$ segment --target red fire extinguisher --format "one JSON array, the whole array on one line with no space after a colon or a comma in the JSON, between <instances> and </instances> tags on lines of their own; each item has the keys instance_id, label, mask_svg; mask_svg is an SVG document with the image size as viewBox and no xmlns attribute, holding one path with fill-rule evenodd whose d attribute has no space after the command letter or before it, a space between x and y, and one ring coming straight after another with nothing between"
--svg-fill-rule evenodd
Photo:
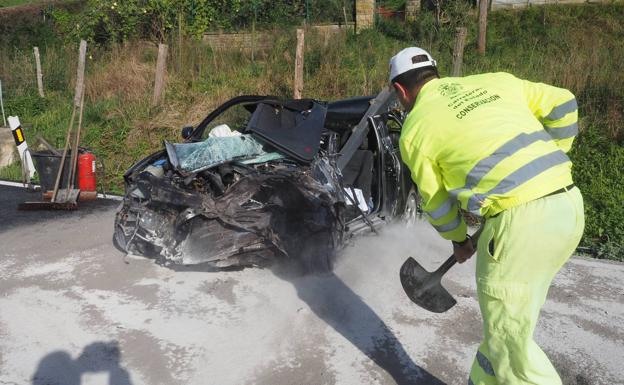
<instances>
[{"instance_id":1,"label":"red fire extinguisher","mask_svg":"<svg viewBox=\"0 0 624 385\"><path fill-rule=\"evenodd\" d=\"M93 196L94 199L96 195L96 158L94 154L87 151L85 151L78 155L78 163L77 167L78 175L78 186L81 192L81 198L86 197L86 195ZM87 194L83 194L84 191Z\"/></svg>"}]
</instances>

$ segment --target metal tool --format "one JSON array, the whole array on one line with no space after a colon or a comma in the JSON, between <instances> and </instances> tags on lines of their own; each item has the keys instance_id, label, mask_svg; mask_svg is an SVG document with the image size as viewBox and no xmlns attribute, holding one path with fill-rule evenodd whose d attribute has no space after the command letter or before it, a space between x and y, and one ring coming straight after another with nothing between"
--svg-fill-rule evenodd
<instances>
[{"instance_id":1,"label":"metal tool","mask_svg":"<svg viewBox=\"0 0 624 385\"><path fill-rule=\"evenodd\" d=\"M77 208L77 201L80 190L75 189L73 185L81 126L82 122L84 86L85 61L86 55L86 41L82 40L80 43L79 54L79 59L72 112L66 136L65 145L62 154L50 202L24 202L19 205L17 209L24 210L40 210L44 209L59 210L72 210ZM65 162L70 147L73 127L77 108L80 114L78 126L73 143L71 147L71 159L70 164L67 168ZM60 188L63 173L67 174L67 184L66 188Z\"/></svg>"},{"instance_id":2,"label":"metal tool","mask_svg":"<svg viewBox=\"0 0 624 385\"><path fill-rule=\"evenodd\" d=\"M410 257L402 264L400 271L400 280L405 292L411 301L431 312L440 313L447 311L456 304L456 300L452 296L441 284L441 277L457 262L455 256L451 255L438 269L433 272L426 271L417 261ZM471 236L471 241L475 249L480 235L483 229L483 225Z\"/></svg>"},{"instance_id":3,"label":"metal tool","mask_svg":"<svg viewBox=\"0 0 624 385\"><path fill-rule=\"evenodd\" d=\"M76 85L72 113L68 130L64 149L53 192L51 203L66 203L70 205L76 205L79 190L74 188L73 183L74 181L75 165L77 157L78 141L80 137L83 109L84 81L86 50L86 41L82 40L80 43ZM67 183L67 188L58 190L65 164L65 160L70 144L72 131L77 107L79 110L79 123L73 143L71 147L71 159L68 172Z\"/></svg>"},{"instance_id":4,"label":"metal tool","mask_svg":"<svg viewBox=\"0 0 624 385\"><path fill-rule=\"evenodd\" d=\"M78 126L76 131L76 135L71 152L71 170L67 186L67 190L73 189L75 182L75 178L78 156L78 148L80 140L80 135L82 127L82 123L84 102L84 86L80 103Z\"/></svg>"},{"instance_id":5,"label":"metal tool","mask_svg":"<svg viewBox=\"0 0 624 385\"><path fill-rule=\"evenodd\" d=\"M70 193L69 189L65 190L64 188L61 194L63 196L59 196L59 187L65 166L65 161L70 144L72 128L73 127L76 111L76 107L74 104L73 108L68 129L67 130L65 144L55 182L51 202L55 203L72 201L70 199ZM75 203L75 199L73 202Z\"/></svg>"}]
</instances>

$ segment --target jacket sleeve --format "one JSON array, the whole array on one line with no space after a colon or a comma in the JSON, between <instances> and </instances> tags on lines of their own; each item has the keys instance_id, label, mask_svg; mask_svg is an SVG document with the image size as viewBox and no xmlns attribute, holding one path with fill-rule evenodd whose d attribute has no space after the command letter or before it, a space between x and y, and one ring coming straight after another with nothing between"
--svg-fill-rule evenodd
<instances>
[{"instance_id":1,"label":"jacket sleeve","mask_svg":"<svg viewBox=\"0 0 624 385\"><path fill-rule=\"evenodd\" d=\"M430 222L443 238L459 242L463 241L466 237L467 227L456 201L450 197L442 182L442 176L439 168L435 162L425 155L417 152L412 146L408 145L401 141L400 146L402 158L404 162L410 169L412 178L418 187L424 210Z\"/></svg>"},{"instance_id":2,"label":"jacket sleeve","mask_svg":"<svg viewBox=\"0 0 624 385\"><path fill-rule=\"evenodd\" d=\"M534 83L529 81L523 80L523 91L529 108L534 115L542 124L545 130L549 133L556 143L564 152L568 152L571 148L574 138L578 133L578 110L576 98L570 91L542 83Z\"/></svg>"}]
</instances>

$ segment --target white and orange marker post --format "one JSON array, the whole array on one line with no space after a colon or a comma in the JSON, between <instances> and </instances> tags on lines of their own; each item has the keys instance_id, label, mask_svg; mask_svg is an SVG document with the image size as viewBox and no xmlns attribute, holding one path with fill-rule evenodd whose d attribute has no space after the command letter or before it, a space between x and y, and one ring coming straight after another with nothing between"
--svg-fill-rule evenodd
<instances>
[{"instance_id":1,"label":"white and orange marker post","mask_svg":"<svg viewBox=\"0 0 624 385\"><path fill-rule=\"evenodd\" d=\"M27 183L30 183L30 181L33 177L35 173L35 169L29 149L26 141L25 136L18 117L16 116L9 116L8 119L9 125L12 131L13 137L16 144L22 165L22 169L24 170L24 175L28 178Z\"/></svg>"}]
</instances>

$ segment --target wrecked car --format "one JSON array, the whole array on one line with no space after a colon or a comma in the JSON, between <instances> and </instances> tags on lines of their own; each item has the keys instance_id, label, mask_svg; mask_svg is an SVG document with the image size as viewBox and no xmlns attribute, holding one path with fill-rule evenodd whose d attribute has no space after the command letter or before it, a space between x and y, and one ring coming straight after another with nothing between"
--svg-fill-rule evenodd
<instances>
[{"instance_id":1,"label":"wrecked car","mask_svg":"<svg viewBox=\"0 0 624 385\"><path fill-rule=\"evenodd\" d=\"M214 110L197 127L185 127L182 131L183 143L165 143L165 148L136 163L125 174L125 196L115 218L114 243L126 252L154 258L164 265L198 265L216 268L239 266L266 266L281 258L296 259L312 270L330 270L332 255L354 235L373 230L395 219L413 220L417 214L418 192L400 158L398 142L403 116L393 92L385 90L375 97L360 97L330 102L309 99L281 100L274 97L246 95L233 98Z\"/></svg>"}]
</instances>

